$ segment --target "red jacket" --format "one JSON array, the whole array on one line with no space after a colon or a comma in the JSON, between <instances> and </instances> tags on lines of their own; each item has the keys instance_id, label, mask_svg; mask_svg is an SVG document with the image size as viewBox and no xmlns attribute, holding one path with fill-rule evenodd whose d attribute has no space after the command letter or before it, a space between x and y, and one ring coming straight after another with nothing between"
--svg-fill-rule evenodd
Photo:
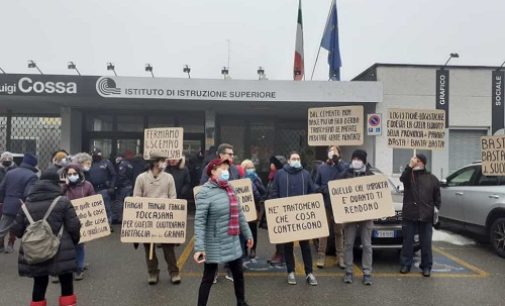
<instances>
[{"instance_id":1,"label":"red jacket","mask_svg":"<svg viewBox=\"0 0 505 306\"><path fill-rule=\"evenodd\" d=\"M75 185L67 185L65 189L65 194L69 200L73 200L82 198L92 196L96 194L94 189L91 183L85 180L82 181Z\"/></svg>"}]
</instances>

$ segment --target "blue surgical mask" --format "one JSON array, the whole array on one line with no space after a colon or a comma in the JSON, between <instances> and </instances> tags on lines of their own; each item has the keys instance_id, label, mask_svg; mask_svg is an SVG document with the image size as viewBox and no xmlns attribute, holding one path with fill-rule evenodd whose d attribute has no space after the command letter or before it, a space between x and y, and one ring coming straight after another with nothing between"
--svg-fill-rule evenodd
<instances>
[{"instance_id":1,"label":"blue surgical mask","mask_svg":"<svg viewBox=\"0 0 505 306\"><path fill-rule=\"evenodd\" d=\"M68 177L69 181L73 183L76 183L79 179L79 175L71 175L69 176Z\"/></svg>"},{"instance_id":2,"label":"blue surgical mask","mask_svg":"<svg viewBox=\"0 0 505 306\"><path fill-rule=\"evenodd\" d=\"M290 165L292 168L296 168L297 169L302 168L301 162L299 161L290 161Z\"/></svg>"},{"instance_id":3,"label":"blue surgical mask","mask_svg":"<svg viewBox=\"0 0 505 306\"><path fill-rule=\"evenodd\" d=\"M228 170L222 170L219 176L219 180L222 181L228 181L230 177L230 174Z\"/></svg>"},{"instance_id":4,"label":"blue surgical mask","mask_svg":"<svg viewBox=\"0 0 505 306\"><path fill-rule=\"evenodd\" d=\"M254 176L255 174L255 169L246 169L246 176Z\"/></svg>"}]
</instances>

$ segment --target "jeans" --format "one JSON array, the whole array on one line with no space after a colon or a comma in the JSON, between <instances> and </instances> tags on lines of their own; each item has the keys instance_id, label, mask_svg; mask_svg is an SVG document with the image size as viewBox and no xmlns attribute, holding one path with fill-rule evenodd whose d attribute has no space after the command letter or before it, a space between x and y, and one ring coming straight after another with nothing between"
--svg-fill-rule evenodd
<instances>
[{"instance_id":1,"label":"jeans","mask_svg":"<svg viewBox=\"0 0 505 306\"><path fill-rule=\"evenodd\" d=\"M132 196L133 192L133 187L131 186L125 186L127 187L123 187L119 188L116 194L116 201L114 201L114 204L112 208L112 220L114 221L121 222L122 220L123 211L124 199L127 197Z\"/></svg>"},{"instance_id":2,"label":"jeans","mask_svg":"<svg viewBox=\"0 0 505 306\"><path fill-rule=\"evenodd\" d=\"M76 253L76 258L78 265L78 272L80 272L80 273L84 271L85 263L85 248L84 244L79 244L75 247Z\"/></svg>"},{"instance_id":3,"label":"jeans","mask_svg":"<svg viewBox=\"0 0 505 306\"><path fill-rule=\"evenodd\" d=\"M5 237L9 232L15 220L15 217L13 216L6 215L2 215L0 219L0 249L4 249L4 243Z\"/></svg>"},{"instance_id":4,"label":"jeans","mask_svg":"<svg viewBox=\"0 0 505 306\"><path fill-rule=\"evenodd\" d=\"M432 235L433 231L431 222L414 221L404 220L402 225L403 241L401 256L401 265L409 268L413 265L414 249L414 237L417 231L418 232L421 246L421 260L420 269L427 269L431 270L433 262L432 255Z\"/></svg>"},{"instance_id":5,"label":"jeans","mask_svg":"<svg viewBox=\"0 0 505 306\"><path fill-rule=\"evenodd\" d=\"M371 275L372 271L373 253L371 240L372 238L373 222L374 221L370 220L358 222L348 223L344 224L344 236L345 246L344 257L345 267L346 273L353 274L353 263L354 259L353 254L355 240L359 230L361 240L362 248L362 269L364 275Z\"/></svg>"},{"instance_id":6,"label":"jeans","mask_svg":"<svg viewBox=\"0 0 505 306\"><path fill-rule=\"evenodd\" d=\"M34 284L32 294L32 301L37 302L44 301L46 292L48 285L49 280L49 276L40 276L38 277L34 277ZM58 276L59 278L61 289L61 296L68 296L73 295L73 277L72 272L68 274L63 274Z\"/></svg>"},{"instance_id":7,"label":"jeans","mask_svg":"<svg viewBox=\"0 0 505 306\"><path fill-rule=\"evenodd\" d=\"M111 198L109 193L107 189L104 189L96 191L98 195L99 194L102 195L106 211L107 217L109 224L113 223L112 222L112 215L111 202Z\"/></svg>"},{"instance_id":8,"label":"jeans","mask_svg":"<svg viewBox=\"0 0 505 306\"><path fill-rule=\"evenodd\" d=\"M299 241L300 246L303 260L304 264L305 274L307 275L313 272L312 267L312 256L310 247L310 243L309 239L304 241ZM284 244L284 255L288 273L291 273L295 271L295 262L293 250L294 244L295 243L292 242Z\"/></svg>"},{"instance_id":9,"label":"jeans","mask_svg":"<svg viewBox=\"0 0 505 306\"><path fill-rule=\"evenodd\" d=\"M201 282L199 290L198 299L198 306L203 306L207 305L208 299L210 292L218 267L218 263L204 263L204 273ZM240 258L236 260L228 263L229 268L232 273L234 281L234 289L237 303L241 303L245 302L245 289L243 272L242 265L242 261Z\"/></svg>"},{"instance_id":10,"label":"jeans","mask_svg":"<svg viewBox=\"0 0 505 306\"><path fill-rule=\"evenodd\" d=\"M179 274L179 269L177 265L177 259L175 253L175 244L160 244L163 251L165 260L167 262L168 268L170 275ZM156 254L156 247L153 248L153 257L151 261L149 258L150 244L144 244L145 253L148 270L149 274L159 273L158 264L158 260Z\"/></svg>"}]
</instances>

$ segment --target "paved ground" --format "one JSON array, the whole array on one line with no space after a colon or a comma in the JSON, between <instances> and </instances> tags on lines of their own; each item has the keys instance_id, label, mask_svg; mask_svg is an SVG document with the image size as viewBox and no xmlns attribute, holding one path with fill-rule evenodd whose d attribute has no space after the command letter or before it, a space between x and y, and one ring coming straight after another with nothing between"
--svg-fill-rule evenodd
<instances>
[{"instance_id":1,"label":"paved ground","mask_svg":"<svg viewBox=\"0 0 505 306\"><path fill-rule=\"evenodd\" d=\"M271 255L274 247L267 243L267 232L260 229L258 260L246 264L251 270L246 273L246 293L248 302L252 305L357 305L505 305L505 260L495 255L488 246L446 233L439 233L435 247L435 270L432 278L423 278L417 271L405 276L398 274L398 253L394 251L376 252L374 256L374 286L366 287L357 282L351 285L342 284L342 271L334 266L334 258L328 258L328 268L316 271L320 285L316 287L309 287L303 281L302 264L297 266L298 286L287 286L284 269L267 266L265 259ZM150 287L146 281L146 269L142 250L134 250L132 245L120 244L117 230L111 237L88 244L88 261L90 265L86 280L74 283L80 305L93 306L111 305L195 305L202 268L192 262L191 240L177 249L179 263L182 268L183 282L176 286L169 283L167 273L162 273L160 284ZM31 293L31 279L17 277L17 254L0 254L0 305L28 305ZM221 276L217 285L213 286L209 305L235 305L232 284ZM51 284L47 296L50 305L56 305L59 287ZM301 263L301 253L296 249L297 263ZM167 265L161 264L163 270Z\"/></svg>"}]
</instances>

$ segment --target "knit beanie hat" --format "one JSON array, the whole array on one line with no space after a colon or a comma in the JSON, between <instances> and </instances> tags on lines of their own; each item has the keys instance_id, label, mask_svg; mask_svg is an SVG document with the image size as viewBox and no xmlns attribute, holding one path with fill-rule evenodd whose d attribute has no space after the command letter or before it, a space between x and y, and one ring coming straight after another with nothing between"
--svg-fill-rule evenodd
<instances>
[{"instance_id":1,"label":"knit beanie hat","mask_svg":"<svg viewBox=\"0 0 505 306\"><path fill-rule=\"evenodd\" d=\"M36 156L30 153L25 153L23 159L22 163L24 163L29 165L33 167L36 167L38 163L38 160Z\"/></svg>"},{"instance_id":2,"label":"knit beanie hat","mask_svg":"<svg viewBox=\"0 0 505 306\"><path fill-rule=\"evenodd\" d=\"M356 158L360 160L365 164L367 164L367 154L364 150L358 149L352 153L352 157L351 160L355 159Z\"/></svg>"},{"instance_id":3,"label":"knit beanie hat","mask_svg":"<svg viewBox=\"0 0 505 306\"><path fill-rule=\"evenodd\" d=\"M416 158L419 159L426 167L427 162L427 158L424 154L418 153L417 155L416 153Z\"/></svg>"}]
</instances>

